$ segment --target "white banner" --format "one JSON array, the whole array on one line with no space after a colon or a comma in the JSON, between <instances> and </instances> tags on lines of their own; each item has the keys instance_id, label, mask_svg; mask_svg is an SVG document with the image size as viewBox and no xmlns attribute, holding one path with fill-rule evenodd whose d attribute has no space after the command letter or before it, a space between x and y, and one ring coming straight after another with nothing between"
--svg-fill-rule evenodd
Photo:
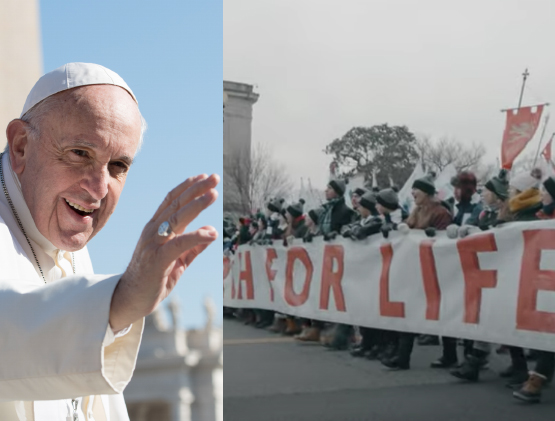
<instances>
[{"instance_id":1,"label":"white banner","mask_svg":"<svg viewBox=\"0 0 555 421\"><path fill-rule=\"evenodd\" d=\"M304 244L298 240L287 248L281 245L241 247L234 256L224 258L224 306L231 307L266 309L312 319L410 332L449 336L555 351L555 220L510 224L498 229L455 240L447 238L443 232L433 239L426 237L422 231L412 230L407 234L393 232L387 240L379 234L358 242L340 238L328 243L317 237L313 243Z\"/></svg>"}]
</instances>

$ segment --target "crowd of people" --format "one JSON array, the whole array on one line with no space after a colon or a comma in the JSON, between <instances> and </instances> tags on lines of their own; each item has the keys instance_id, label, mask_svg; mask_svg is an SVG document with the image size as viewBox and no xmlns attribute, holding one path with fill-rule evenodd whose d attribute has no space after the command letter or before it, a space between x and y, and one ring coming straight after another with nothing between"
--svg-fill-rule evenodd
<instances>
[{"instance_id":1,"label":"crowd of people","mask_svg":"<svg viewBox=\"0 0 555 421\"><path fill-rule=\"evenodd\" d=\"M463 237L473 232L489 230L499 225L513 222L555 218L555 178L549 177L542 181L541 171L536 169L510 178L508 172L503 170L489 180L479 190L476 175L465 170L453 178L454 196L453 200L439 201L433 173L414 181L412 188L414 206L410 214L400 206L397 188L375 189L358 188L351 194L352 209L346 203L346 182L337 178L330 181L325 192L326 203L318 209L312 209L305 213L303 200L287 205L283 199L272 199L264 210L240 219L237 225L231 220L224 220L224 253L233 253L241 245L268 245L280 241L286 246L294 238L302 238L304 242L311 242L315 236L322 236L326 242L340 236L356 241L375 235L387 237L392 230L420 229L433 238L437 231L446 230L449 237ZM300 342L318 342L327 347L348 351L355 357L379 361L390 370L409 370L415 340L420 345L442 345L442 355L430 364L433 369L449 369L451 374L461 380L474 382L479 380L480 372L487 365L493 344L477 341L464 340L464 358L460 362L457 350L458 338L428 336L366 327L358 327L358 340L353 341L355 328L351 326L297 318L263 309L238 309L224 308L224 316L238 318L245 323L279 334L290 335ZM555 352L528 350L513 346L500 346L495 352L509 352L511 364L499 374L507 380L507 386L513 389L513 397L526 402L540 402L543 388L552 380L555 369ZM528 362L535 359L535 367L529 371Z\"/></svg>"}]
</instances>

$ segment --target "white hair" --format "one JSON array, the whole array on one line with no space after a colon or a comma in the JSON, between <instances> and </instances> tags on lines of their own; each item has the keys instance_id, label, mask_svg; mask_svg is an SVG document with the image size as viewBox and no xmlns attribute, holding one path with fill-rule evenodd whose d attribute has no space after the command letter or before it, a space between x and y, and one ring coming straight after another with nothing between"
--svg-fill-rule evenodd
<instances>
[{"instance_id":1,"label":"white hair","mask_svg":"<svg viewBox=\"0 0 555 421\"><path fill-rule=\"evenodd\" d=\"M40 130L43 119L48 113L57 107L62 105L64 101L64 95L53 95L48 97L36 104L21 117L21 120L27 123L27 127L31 135L35 139L40 138ZM143 143L145 133L147 129L147 123L139 109L139 113L141 122L141 130L137 153L140 151ZM9 146L6 145L4 152L8 151Z\"/></svg>"}]
</instances>

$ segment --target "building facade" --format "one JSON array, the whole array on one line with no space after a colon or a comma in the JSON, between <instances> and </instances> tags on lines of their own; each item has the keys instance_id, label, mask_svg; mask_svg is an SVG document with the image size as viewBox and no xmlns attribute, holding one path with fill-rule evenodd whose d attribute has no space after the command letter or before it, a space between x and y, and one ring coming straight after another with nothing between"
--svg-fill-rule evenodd
<instances>
[{"instance_id":1,"label":"building facade","mask_svg":"<svg viewBox=\"0 0 555 421\"><path fill-rule=\"evenodd\" d=\"M5 130L9 121L19 117L27 96L34 84L42 74L42 55L41 50L38 0L0 0L0 151L4 149L6 143Z\"/></svg>"},{"instance_id":2,"label":"building facade","mask_svg":"<svg viewBox=\"0 0 555 421\"><path fill-rule=\"evenodd\" d=\"M223 81L224 101L223 146L224 180L224 211L241 212L242 204L245 200L244 194L239 194L236 186L239 178L243 184L248 182L248 166L246 161L250 160L251 152L253 105L259 100L259 94L255 93L254 86L235 82ZM238 171L241 166L243 171Z\"/></svg>"},{"instance_id":3,"label":"building facade","mask_svg":"<svg viewBox=\"0 0 555 421\"><path fill-rule=\"evenodd\" d=\"M208 320L204 329L186 331L179 329L178 305L174 302L169 304L172 316L171 324L166 323L162 315L163 310L157 310L146 318L144 331L136 368L131 381L124 392L125 399L131 421L223 421L223 333L221 328L213 326L212 320L214 312L212 304L207 304Z\"/></svg>"}]
</instances>

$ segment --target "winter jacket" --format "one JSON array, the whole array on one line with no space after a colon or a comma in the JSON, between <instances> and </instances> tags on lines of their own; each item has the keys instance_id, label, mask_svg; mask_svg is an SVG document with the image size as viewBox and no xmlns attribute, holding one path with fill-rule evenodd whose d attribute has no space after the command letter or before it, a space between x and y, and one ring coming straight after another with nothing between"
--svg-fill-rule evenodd
<instances>
[{"instance_id":1,"label":"winter jacket","mask_svg":"<svg viewBox=\"0 0 555 421\"><path fill-rule=\"evenodd\" d=\"M453 223L460 226L465 225L478 225L479 216L483 208L481 204L476 202L469 201L463 202L461 201L455 205L456 214L453 219Z\"/></svg>"},{"instance_id":2,"label":"winter jacket","mask_svg":"<svg viewBox=\"0 0 555 421\"><path fill-rule=\"evenodd\" d=\"M355 219L357 213L348 207L345 203L345 198L340 198L335 201L337 202L331 207L331 225L330 230L327 234L333 232L339 233L343 226L351 224ZM324 214L328 212L328 207L330 203L324 204ZM322 220L324 219L324 215L322 215Z\"/></svg>"},{"instance_id":3,"label":"winter jacket","mask_svg":"<svg viewBox=\"0 0 555 421\"><path fill-rule=\"evenodd\" d=\"M342 228L341 233L343 237L348 238L360 240L374 234L379 233L381 228L383 224L383 220L379 217L370 215L369 217L360 220Z\"/></svg>"},{"instance_id":4,"label":"winter jacket","mask_svg":"<svg viewBox=\"0 0 555 421\"><path fill-rule=\"evenodd\" d=\"M538 189L533 188L523 192L510 199L509 203L511 212L512 212L514 221L529 221L538 220L537 213L542 209L541 194Z\"/></svg>"},{"instance_id":5,"label":"winter jacket","mask_svg":"<svg viewBox=\"0 0 555 421\"><path fill-rule=\"evenodd\" d=\"M438 201L435 200L424 206L417 206L407 220L408 227L415 229L419 229L434 228L438 230L444 230L452 223L452 217L448 210Z\"/></svg>"}]
</instances>

